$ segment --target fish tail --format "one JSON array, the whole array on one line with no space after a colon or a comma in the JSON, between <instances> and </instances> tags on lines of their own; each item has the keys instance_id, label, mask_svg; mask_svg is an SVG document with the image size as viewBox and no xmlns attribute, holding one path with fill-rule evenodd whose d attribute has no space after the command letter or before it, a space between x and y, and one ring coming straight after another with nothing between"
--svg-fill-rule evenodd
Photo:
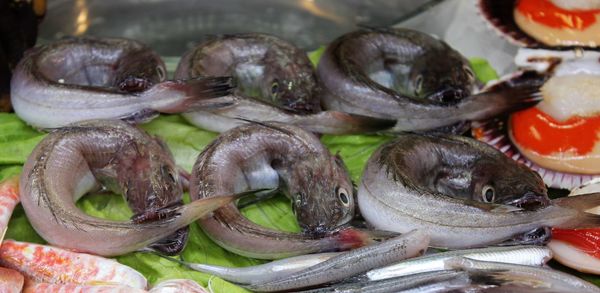
<instances>
[{"instance_id":1,"label":"fish tail","mask_svg":"<svg viewBox=\"0 0 600 293\"><path fill-rule=\"evenodd\" d=\"M234 88L233 77L201 77L191 79L183 80L166 81L158 84L148 90L147 94L154 110L164 113L178 113L202 110L209 110L224 107L231 103L218 100L217 98L226 96L231 94Z\"/></svg>"},{"instance_id":2,"label":"fish tail","mask_svg":"<svg viewBox=\"0 0 600 293\"><path fill-rule=\"evenodd\" d=\"M469 113L469 120L479 120L488 119L495 116L528 108L534 106L544 99L540 89L547 78L536 73L527 71L528 72L522 72L508 80L500 82L490 87L483 92L472 96L468 99L468 103L472 103L476 107L473 107L473 112Z\"/></svg>"},{"instance_id":3,"label":"fish tail","mask_svg":"<svg viewBox=\"0 0 600 293\"><path fill-rule=\"evenodd\" d=\"M187 224L199 219L205 218L211 215L213 211L230 203L240 198L262 191L270 190L272 189L256 189L233 194L206 198L195 200L190 203L177 207L177 214L179 214L178 220L186 223Z\"/></svg>"},{"instance_id":4,"label":"fish tail","mask_svg":"<svg viewBox=\"0 0 600 293\"><path fill-rule=\"evenodd\" d=\"M294 124L314 132L330 134L346 134L371 133L389 130L396 124L396 120L376 118L337 111L323 111L316 114L298 116Z\"/></svg>"},{"instance_id":5,"label":"fish tail","mask_svg":"<svg viewBox=\"0 0 600 293\"><path fill-rule=\"evenodd\" d=\"M355 249L364 246L380 242L400 235L401 234L393 232L378 230L369 230L354 228L346 228L338 231L334 238L337 243L336 248L340 250L344 250Z\"/></svg>"},{"instance_id":6,"label":"fish tail","mask_svg":"<svg viewBox=\"0 0 600 293\"><path fill-rule=\"evenodd\" d=\"M588 210L600 206L600 193L590 193L575 196L565 197L553 200L553 204L562 207L575 210L579 213L575 219L557 227L558 228L600 228L600 215L598 215L586 212Z\"/></svg>"}]
</instances>

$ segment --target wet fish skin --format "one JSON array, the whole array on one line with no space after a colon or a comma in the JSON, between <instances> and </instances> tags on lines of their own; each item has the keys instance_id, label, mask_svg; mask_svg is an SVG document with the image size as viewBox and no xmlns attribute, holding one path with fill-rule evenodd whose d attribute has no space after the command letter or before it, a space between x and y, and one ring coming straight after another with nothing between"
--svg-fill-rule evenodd
<instances>
[{"instance_id":1,"label":"wet fish skin","mask_svg":"<svg viewBox=\"0 0 600 293\"><path fill-rule=\"evenodd\" d=\"M94 282L100 282L126 286L131 288L144 289L147 285L147 281L143 275L135 270L114 260L88 254L75 252L51 246L10 240L6 240L0 248L0 264L4 267L11 268L18 271L24 275L28 281L54 283L88 284Z\"/></svg>"},{"instance_id":2,"label":"wet fish skin","mask_svg":"<svg viewBox=\"0 0 600 293\"><path fill-rule=\"evenodd\" d=\"M19 293L22 289L25 281L24 276L17 271L8 268L4 268L0 267L0 291L8 293Z\"/></svg>"},{"instance_id":3,"label":"wet fish skin","mask_svg":"<svg viewBox=\"0 0 600 293\"><path fill-rule=\"evenodd\" d=\"M148 136L134 126L118 120L111 121L100 120L83 122L56 130L44 138L36 147L27 160L20 178L20 187L21 201L29 220L38 234L51 244L65 248L107 256L118 255L137 250L166 237L174 231L184 227L201 217L207 216L212 211L234 200L236 196L223 196L194 202L181 206L168 206L156 210L154 216L143 221L112 221L89 216L75 206L75 202L88 191L97 188L98 184L92 170L109 165L115 154L124 149L140 144L148 143ZM181 189L162 189L163 186L168 186L167 182L159 182L157 186L162 187L151 192L180 192ZM175 180L168 176L159 176L158 180ZM129 178L135 179L136 174L128 173ZM173 198L169 196L157 195L157 198Z\"/></svg>"},{"instance_id":4,"label":"wet fish skin","mask_svg":"<svg viewBox=\"0 0 600 293\"><path fill-rule=\"evenodd\" d=\"M395 121L350 114L338 111L321 111L321 100L320 91L313 67L305 52L292 44L273 36L256 33L247 33L215 37L200 44L186 53L179 62L175 75L176 78L186 79L203 76L234 76L237 87L234 94L219 99L227 102L229 106L206 110L185 113L184 117L193 124L201 128L219 132L223 132L248 122L244 120L261 121L276 121L300 126L313 132L335 134L363 133L379 131L393 126Z\"/></svg>"},{"instance_id":5,"label":"wet fish skin","mask_svg":"<svg viewBox=\"0 0 600 293\"><path fill-rule=\"evenodd\" d=\"M194 270L213 275L228 281L240 284L263 283L281 278L320 263L340 254L339 252L333 252L329 253L321 253L296 256L273 261L263 264L245 267L225 267L213 265L196 263L192 263L173 258L160 255L160 256L179 263L184 266Z\"/></svg>"},{"instance_id":6,"label":"wet fish skin","mask_svg":"<svg viewBox=\"0 0 600 293\"><path fill-rule=\"evenodd\" d=\"M459 289L467 288L474 289L471 285L471 281L467 272L447 270L439 271L426 272L405 276L373 281L365 280L361 280L354 282L334 284L328 287L303 291L298 291L305 293L324 293L328 292L345 293L360 293L364 292L377 293L393 293L402 292L406 293L411 292L426 292L430 293L441 292L461 292Z\"/></svg>"},{"instance_id":7,"label":"wet fish skin","mask_svg":"<svg viewBox=\"0 0 600 293\"><path fill-rule=\"evenodd\" d=\"M474 75L467 60L442 41L420 32L402 28L360 30L343 35L330 44L321 58L317 70L317 75L323 90L322 104L326 110L336 110L376 118L397 120L396 126L390 132L415 131L428 131L467 121L487 119L502 113L532 106L539 102L539 85L527 85L495 91L473 94L475 83Z\"/></svg>"},{"instance_id":8,"label":"wet fish skin","mask_svg":"<svg viewBox=\"0 0 600 293\"><path fill-rule=\"evenodd\" d=\"M228 77L199 78L188 80L166 80L166 69L163 62L157 54L144 45L136 41L126 39L110 38L76 37L61 40L34 48L27 53L17 66L11 81L11 101L18 116L33 126L42 129L61 127L71 123L93 119L126 119L139 123L153 118L159 113L178 113L190 110L217 107L209 102L211 98L224 96L230 93L232 88L232 80Z\"/></svg>"},{"instance_id":9,"label":"wet fish skin","mask_svg":"<svg viewBox=\"0 0 600 293\"><path fill-rule=\"evenodd\" d=\"M330 233L339 229L353 218L355 207L353 196L353 187L347 171L341 159L331 154L314 135L298 127L277 123L251 123L233 129L222 134L206 147L197 159L192 171L192 178L190 184L190 195L192 199L210 198L230 191L237 192L260 188L281 189L292 201L292 207L304 234L288 233L267 229L251 222L241 215L236 206L230 205L216 211L213 217L199 221L204 231L218 244L236 253L257 258L280 258L295 255L339 249L332 245L340 242L340 238ZM343 231L347 236L353 233ZM355 235L348 238L356 239Z\"/></svg>"},{"instance_id":10,"label":"wet fish skin","mask_svg":"<svg viewBox=\"0 0 600 293\"><path fill-rule=\"evenodd\" d=\"M459 198L469 199L474 201L513 205L525 209L531 210L546 206L550 203L545 185L538 173L518 163L486 144L473 139L447 135L426 135L406 134L400 136L383 148L378 163L389 170L397 170L403 173L414 186L408 186L417 193L424 189L428 192L435 192L449 196Z\"/></svg>"},{"instance_id":11,"label":"wet fish skin","mask_svg":"<svg viewBox=\"0 0 600 293\"><path fill-rule=\"evenodd\" d=\"M268 292L299 289L327 283L340 281L365 272L371 269L400 260L422 255L427 248L429 243L429 235L420 230L415 230L405 234L385 241L380 243L360 248L340 254L321 263L290 275L265 283L256 283L245 287L253 291Z\"/></svg>"},{"instance_id":12,"label":"wet fish skin","mask_svg":"<svg viewBox=\"0 0 600 293\"><path fill-rule=\"evenodd\" d=\"M320 101L317 95L318 87L313 67L305 52L286 41L271 35L256 33L246 33L220 36L207 40L184 54L175 72L175 78L185 79L203 76L234 76L237 87L234 94L238 96L247 96L281 108L290 110L297 113L317 113L320 109Z\"/></svg>"},{"instance_id":13,"label":"wet fish skin","mask_svg":"<svg viewBox=\"0 0 600 293\"><path fill-rule=\"evenodd\" d=\"M600 292L600 288L595 285L577 277L554 269L530 266L493 262L481 261L464 258L453 258L445 261L445 265L447 269L455 269L466 271L476 283L496 285L481 291L484 292L582 292Z\"/></svg>"},{"instance_id":14,"label":"wet fish skin","mask_svg":"<svg viewBox=\"0 0 600 293\"><path fill-rule=\"evenodd\" d=\"M415 229L423 229L431 235L431 246L455 249L479 247L495 244L541 227L576 228L596 227L600 225L600 217L583 211L600 204L600 193L568 198L553 200L549 205L532 210L517 209L512 206L493 204L474 201L470 199L454 198L427 188L416 179L419 172L428 169L434 161L428 160L431 153L424 149L418 149L425 154L408 169L399 160L397 150L402 149L402 142L408 138L417 139L417 135L405 135L394 141L380 147L369 160L362 177L358 192L358 204L362 215L374 228L402 233Z\"/></svg>"},{"instance_id":15,"label":"wet fish skin","mask_svg":"<svg viewBox=\"0 0 600 293\"><path fill-rule=\"evenodd\" d=\"M511 247L493 247L477 249L457 250L425 255L420 257L410 259L385 267L372 270L366 273L369 280L380 280L437 270L444 270L444 261L456 257L462 257L485 261L491 261L535 266L539 266L543 265L552 258L552 253L548 248L541 246L515 246Z\"/></svg>"}]
</instances>

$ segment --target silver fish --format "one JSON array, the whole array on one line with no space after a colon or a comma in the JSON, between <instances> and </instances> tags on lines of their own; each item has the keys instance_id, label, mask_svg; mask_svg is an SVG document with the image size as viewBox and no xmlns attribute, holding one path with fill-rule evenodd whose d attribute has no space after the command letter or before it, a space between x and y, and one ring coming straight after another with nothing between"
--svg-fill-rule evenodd
<instances>
[{"instance_id":1,"label":"silver fish","mask_svg":"<svg viewBox=\"0 0 600 293\"><path fill-rule=\"evenodd\" d=\"M277 279L279 279L318 264L340 254L332 251L332 253L323 253L302 255L273 261L259 265L244 267L225 267L212 265L186 262L178 259L161 255L160 256L180 264L191 269L205 273L214 275L225 280L241 284L264 283Z\"/></svg>"},{"instance_id":2,"label":"silver fish","mask_svg":"<svg viewBox=\"0 0 600 293\"><path fill-rule=\"evenodd\" d=\"M184 114L185 118L196 126L213 131L222 132L246 123L244 120L261 121L275 121L300 126L313 132L337 134L372 132L393 126L395 121L361 116L337 111L321 111L321 97L313 67L304 51L286 41L270 35L254 33L217 36L200 44L185 54L180 61L174 77L185 79L202 76L234 76L237 87L233 95L215 100L229 105L203 111L197 111Z\"/></svg>"},{"instance_id":3,"label":"silver fish","mask_svg":"<svg viewBox=\"0 0 600 293\"><path fill-rule=\"evenodd\" d=\"M456 257L463 257L476 260L509 263L535 266L539 266L543 265L552 258L552 254L549 248L541 246L515 246L511 247L494 247L478 249L452 251L430 254L420 257L406 260L390 266L375 269L366 273L367 277L371 280L379 280L419 273L438 270L445 270L444 261Z\"/></svg>"},{"instance_id":4,"label":"silver fish","mask_svg":"<svg viewBox=\"0 0 600 293\"><path fill-rule=\"evenodd\" d=\"M424 33L412 30L399 28L381 28L355 31L342 36L329 45L320 60L317 71L317 75L323 90L322 104L326 110L334 110L376 118L397 120L396 124L392 131L423 131L439 129L473 120L483 120L505 112L518 110L535 105L542 99L539 92L540 80L531 80L518 86L473 95L475 84L475 77L467 60L445 43Z\"/></svg>"},{"instance_id":5,"label":"silver fish","mask_svg":"<svg viewBox=\"0 0 600 293\"><path fill-rule=\"evenodd\" d=\"M456 249L478 247L499 243L514 236L535 230L541 227L576 228L595 227L600 225L600 217L583 211L600 204L600 193L590 194L576 197L555 199L550 204L531 210L525 210L510 206L476 201L469 199L451 197L430 188L418 178L431 174L440 165L436 157L431 155L428 148L417 148L411 151L415 152L408 163L404 158L405 145L411 146L411 140L417 140L420 136L408 134L401 137L380 147L369 160L360 182L358 193L358 202L362 216L375 228L402 233L415 229L423 229L431 235L431 246ZM439 140L472 140L468 138L452 138L439 136Z\"/></svg>"},{"instance_id":6,"label":"silver fish","mask_svg":"<svg viewBox=\"0 0 600 293\"><path fill-rule=\"evenodd\" d=\"M341 283L332 285L324 288L302 291L297 292L310 293L324 293L328 292L343 293L361 293L365 292L374 293L396 293L401 292L408 293L415 292L413 293L464 292L459 290L467 288L473 290L468 292L476 292L468 273L463 271L444 270L442 271L437 271L420 273L406 276L374 281L362 280Z\"/></svg>"},{"instance_id":7,"label":"silver fish","mask_svg":"<svg viewBox=\"0 0 600 293\"><path fill-rule=\"evenodd\" d=\"M148 47L136 41L126 39L81 37L64 39L50 44L39 46L29 51L15 68L11 82L11 100L16 114L28 123L37 128L56 128L75 122L93 119L124 119L136 122L142 122L155 117L159 113L176 113L199 109L217 107L209 99L230 94L232 87L232 80L228 77L215 77L186 80L166 80L166 68L159 56Z\"/></svg>"},{"instance_id":8,"label":"silver fish","mask_svg":"<svg viewBox=\"0 0 600 293\"><path fill-rule=\"evenodd\" d=\"M381 243L360 248L347 252L341 254L314 266L285 277L281 279L277 279L266 283L256 283L245 287L251 290L265 292L288 290L303 288L333 282L341 281L345 279L365 272L370 269L392 263L396 261L422 255L427 248L429 241L429 236L422 231L416 230Z\"/></svg>"},{"instance_id":9,"label":"silver fish","mask_svg":"<svg viewBox=\"0 0 600 293\"><path fill-rule=\"evenodd\" d=\"M181 228L202 217L208 216L214 210L233 201L236 197L232 195L199 200L185 205L166 205L154 210L143 219L135 219L131 221L115 221L98 218L88 215L76 207L75 202L87 192L96 188L98 183L94 173L108 166L121 152L136 151L145 152L144 147L153 141L151 137L135 127L119 120L111 121L98 120L83 122L53 131L38 144L24 165L20 180L21 202L28 218L37 233L51 244L59 247L106 256L118 255L137 250L166 237ZM146 172L145 168L150 168L151 184L145 190L149 192L146 196L158 199L180 199L181 187L177 187L174 164L168 161L162 162L155 162L139 168L139 172ZM139 179L136 172L117 172L114 176L120 177L115 181L126 182ZM136 191L121 190L121 193L132 196ZM125 184L120 186L124 189L131 185ZM110 176L105 173L98 177Z\"/></svg>"},{"instance_id":10,"label":"silver fish","mask_svg":"<svg viewBox=\"0 0 600 293\"><path fill-rule=\"evenodd\" d=\"M223 133L204 149L195 162L190 183L190 195L192 199L208 198L224 194L241 192L251 189L281 189L292 201L292 208L304 233L289 233L265 228L246 219L233 204L217 210L212 217L199 221L200 226L209 237L221 246L235 253L254 258L275 259L311 253L344 250L365 245L380 237L376 233L362 231L352 228L339 229L346 224L354 217L355 207L352 182L341 159L328 151L316 136L298 127L279 123L251 123L233 129Z\"/></svg>"},{"instance_id":11,"label":"silver fish","mask_svg":"<svg viewBox=\"0 0 600 293\"><path fill-rule=\"evenodd\" d=\"M483 285L489 285L477 292L572 292L585 293L600 292L600 288L593 284L583 280L573 275L556 270L548 268L493 262L480 261L466 258L455 258L444 261L447 269L462 270L468 272L474 282Z\"/></svg>"}]
</instances>

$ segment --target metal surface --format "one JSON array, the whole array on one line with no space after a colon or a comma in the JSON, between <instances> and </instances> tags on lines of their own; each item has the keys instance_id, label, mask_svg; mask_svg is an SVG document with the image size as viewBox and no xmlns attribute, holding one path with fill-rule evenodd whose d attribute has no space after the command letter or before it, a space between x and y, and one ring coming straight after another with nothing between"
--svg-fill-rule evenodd
<instances>
[{"instance_id":1,"label":"metal surface","mask_svg":"<svg viewBox=\"0 0 600 293\"><path fill-rule=\"evenodd\" d=\"M288 40L307 50L314 49L329 42L341 34L356 29L357 24L372 26L390 25L417 10L427 3L441 1L413 0L229 0L103 0L49 0L48 13L41 26L40 41L47 42L64 36L75 35L117 36L131 38L145 42L164 56L178 56L209 35L246 32L261 32L273 34Z\"/></svg>"}]
</instances>

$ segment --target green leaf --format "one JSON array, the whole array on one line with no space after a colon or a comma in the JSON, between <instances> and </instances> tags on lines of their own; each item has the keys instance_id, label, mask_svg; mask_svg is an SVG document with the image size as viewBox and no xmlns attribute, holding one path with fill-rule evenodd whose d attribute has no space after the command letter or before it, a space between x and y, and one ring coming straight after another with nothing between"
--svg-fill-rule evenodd
<instances>
[{"instance_id":1,"label":"green leaf","mask_svg":"<svg viewBox=\"0 0 600 293\"><path fill-rule=\"evenodd\" d=\"M0 165L5 164L23 164L33 149L45 135L28 126L14 114L4 113L0 113Z\"/></svg>"},{"instance_id":2,"label":"green leaf","mask_svg":"<svg viewBox=\"0 0 600 293\"><path fill-rule=\"evenodd\" d=\"M476 76L481 82L486 83L492 80L498 79L497 73L494 69L488 62L488 61L482 58L472 58L469 60Z\"/></svg>"}]
</instances>

